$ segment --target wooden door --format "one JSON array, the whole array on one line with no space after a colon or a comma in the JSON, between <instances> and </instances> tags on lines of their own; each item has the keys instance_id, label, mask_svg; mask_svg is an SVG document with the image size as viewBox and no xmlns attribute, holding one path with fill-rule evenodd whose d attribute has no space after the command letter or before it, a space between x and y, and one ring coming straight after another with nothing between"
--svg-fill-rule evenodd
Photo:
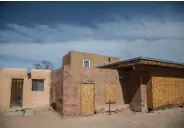
<instances>
[{"instance_id":1,"label":"wooden door","mask_svg":"<svg viewBox=\"0 0 184 128\"><path fill-rule=\"evenodd\" d=\"M12 79L11 90L11 96L10 107L22 107L22 103L23 89L23 79Z\"/></svg>"},{"instance_id":2,"label":"wooden door","mask_svg":"<svg viewBox=\"0 0 184 128\"><path fill-rule=\"evenodd\" d=\"M110 100L111 102L112 103L116 103L116 85L114 84L109 83L105 85L105 102L108 103L109 103Z\"/></svg>"},{"instance_id":3,"label":"wooden door","mask_svg":"<svg viewBox=\"0 0 184 128\"><path fill-rule=\"evenodd\" d=\"M95 101L94 96L94 84L82 84L81 87L81 94L80 99L81 103L80 107L81 111L81 115L87 116L89 115L93 115L94 113L94 105L95 107L94 103L94 99Z\"/></svg>"}]
</instances>

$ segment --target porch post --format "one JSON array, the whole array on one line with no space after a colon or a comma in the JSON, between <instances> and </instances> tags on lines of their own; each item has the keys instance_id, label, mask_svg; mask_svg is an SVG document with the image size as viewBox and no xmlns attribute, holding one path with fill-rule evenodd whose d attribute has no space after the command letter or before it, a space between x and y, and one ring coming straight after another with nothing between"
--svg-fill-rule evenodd
<instances>
[{"instance_id":1,"label":"porch post","mask_svg":"<svg viewBox=\"0 0 184 128\"><path fill-rule=\"evenodd\" d=\"M144 112L148 112L147 103L147 84L143 81L145 81L145 78L143 74L141 72L140 77L140 84L141 98L141 111Z\"/></svg>"}]
</instances>

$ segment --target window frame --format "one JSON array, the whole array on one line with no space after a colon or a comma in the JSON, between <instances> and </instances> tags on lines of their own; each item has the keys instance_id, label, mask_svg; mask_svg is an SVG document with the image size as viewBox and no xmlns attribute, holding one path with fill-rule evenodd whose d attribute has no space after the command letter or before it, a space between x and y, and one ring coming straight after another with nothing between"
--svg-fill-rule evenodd
<instances>
[{"instance_id":1,"label":"window frame","mask_svg":"<svg viewBox=\"0 0 184 128\"><path fill-rule=\"evenodd\" d=\"M84 61L83 59L83 67L86 68L90 68L90 60L85 59ZM85 61L88 61L89 63L89 67L85 67L84 64Z\"/></svg>"},{"instance_id":2,"label":"window frame","mask_svg":"<svg viewBox=\"0 0 184 128\"><path fill-rule=\"evenodd\" d=\"M44 87L45 79L32 79L32 89L30 90L37 92L43 92L45 88ZM33 87L33 81L36 81L37 82L36 87ZM40 86L38 85L42 82L43 87L42 88L40 91ZM39 82L39 83L38 84L38 82ZM36 88L36 89L35 90L35 88Z\"/></svg>"}]
</instances>

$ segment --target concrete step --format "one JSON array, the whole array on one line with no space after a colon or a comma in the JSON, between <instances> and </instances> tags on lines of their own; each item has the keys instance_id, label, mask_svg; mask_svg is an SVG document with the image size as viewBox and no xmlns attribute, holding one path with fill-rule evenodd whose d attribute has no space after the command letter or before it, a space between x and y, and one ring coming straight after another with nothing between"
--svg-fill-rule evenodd
<instances>
[{"instance_id":1,"label":"concrete step","mask_svg":"<svg viewBox=\"0 0 184 128\"><path fill-rule=\"evenodd\" d=\"M34 115L34 110L32 109L20 108L16 109L18 108L11 108L7 110L4 112L4 115Z\"/></svg>"},{"instance_id":2,"label":"concrete step","mask_svg":"<svg viewBox=\"0 0 184 128\"><path fill-rule=\"evenodd\" d=\"M19 116L17 115L21 116L24 115L24 112L22 111L14 111L10 112L5 112L4 115L7 116L11 116L16 115Z\"/></svg>"},{"instance_id":3,"label":"concrete step","mask_svg":"<svg viewBox=\"0 0 184 128\"><path fill-rule=\"evenodd\" d=\"M25 109L24 114L25 115L34 115L34 110L30 109Z\"/></svg>"},{"instance_id":4,"label":"concrete step","mask_svg":"<svg viewBox=\"0 0 184 128\"><path fill-rule=\"evenodd\" d=\"M17 107L12 107L14 108L9 108L5 111L8 112L13 112L17 111L21 111L25 108Z\"/></svg>"}]
</instances>

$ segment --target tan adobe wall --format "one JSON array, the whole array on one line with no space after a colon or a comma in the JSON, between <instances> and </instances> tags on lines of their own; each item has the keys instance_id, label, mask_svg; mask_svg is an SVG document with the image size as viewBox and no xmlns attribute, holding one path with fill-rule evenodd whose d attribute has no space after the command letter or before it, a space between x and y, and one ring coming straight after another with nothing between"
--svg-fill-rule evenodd
<instances>
[{"instance_id":1,"label":"tan adobe wall","mask_svg":"<svg viewBox=\"0 0 184 128\"><path fill-rule=\"evenodd\" d=\"M24 99L24 103L25 103L24 107L36 107L34 108L39 107L46 107L50 105L49 96L50 98L50 89L51 77L50 79L51 71L49 70L33 69L32 71L31 69L31 79L30 80L29 78L29 83L29 87L30 89L27 90L27 92L29 96L26 96L26 99ZM31 91L30 88L31 90L32 84L32 80L31 80L32 79L44 79L44 89L43 93L42 91ZM26 91L25 92L26 94Z\"/></svg>"},{"instance_id":2,"label":"tan adobe wall","mask_svg":"<svg viewBox=\"0 0 184 128\"><path fill-rule=\"evenodd\" d=\"M68 65L71 64L71 66L75 68L79 68L83 67L83 60L90 60L90 67L95 67L103 64L101 63L103 62L111 63L116 62L120 60L118 57L111 57L111 61L109 62L108 57L109 56L98 55L100 54L89 53L74 51L69 52L67 55L66 54L63 58L63 63L64 65Z\"/></svg>"},{"instance_id":3,"label":"tan adobe wall","mask_svg":"<svg viewBox=\"0 0 184 128\"><path fill-rule=\"evenodd\" d=\"M3 68L0 68L0 88L1 86L2 80ZM1 91L1 90L0 89L0 91Z\"/></svg>"},{"instance_id":4,"label":"tan adobe wall","mask_svg":"<svg viewBox=\"0 0 184 128\"><path fill-rule=\"evenodd\" d=\"M23 85L23 107L26 108L31 108L44 107L48 107L49 105L49 98L50 74L50 70L32 70L31 73L32 74L31 77L33 78L29 79L28 80L27 70L24 68L6 68L2 70L4 71L3 72L1 76L0 97L0 109L3 110L8 109L10 106L11 88L11 79L14 78L22 79L24 80ZM41 92L32 91L32 79L45 79L44 84L44 90L45 91Z\"/></svg>"},{"instance_id":5,"label":"tan adobe wall","mask_svg":"<svg viewBox=\"0 0 184 128\"><path fill-rule=\"evenodd\" d=\"M71 52L67 53L67 54L63 56L62 61L62 65L70 65L71 63Z\"/></svg>"},{"instance_id":6,"label":"tan adobe wall","mask_svg":"<svg viewBox=\"0 0 184 128\"><path fill-rule=\"evenodd\" d=\"M2 110L6 109L10 107L10 103L11 91L11 79L14 78L19 78L24 79L24 83L26 86L27 82L27 70L22 68L18 69L19 68L6 68L4 69L3 69L1 77L0 95L0 109ZM28 89L24 88L22 89L26 90ZM23 92L23 98L25 97Z\"/></svg>"},{"instance_id":7,"label":"tan adobe wall","mask_svg":"<svg viewBox=\"0 0 184 128\"><path fill-rule=\"evenodd\" d=\"M55 104L56 100L56 93L57 89L56 91L57 86L61 87L62 81L61 83L61 78L62 68L60 68L56 69L56 70L51 72L51 86L50 90L51 88L50 95L51 93L50 97L53 103L54 102Z\"/></svg>"},{"instance_id":8,"label":"tan adobe wall","mask_svg":"<svg viewBox=\"0 0 184 128\"><path fill-rule=\"evenodd\" d=\"M108 104L105 104L105 94L104 92L106 83L113 83L117 85L116 96L116 104L113 104L112 107L117 107L123 105L124 105L124 103L122 91L121 86L119 82L118 74L117 70L104 69L92 68L80 68L72 69L72 71L70 66L64 66L63 71L63 80L64 78L63 85L63 112L64 116L75 116L80 115L80 87L82 83L95 83L95 109L108 108Z\"/></svg>"},{"instance_id":9,"label":"tan adobe wall","mask_svg":"<svg viewBox=\"0 0 184 128\"><path fill-rule=\"evenodd\" d=\"M128 70L119 70L119 76L121 77L120 82L123 88L123 94L124 100L126 104L130 104L130 106L131 110L136 111L140 111L144 112L147 111L147 86L150 86L151 82L151 78L148 73L132 70L134 69L130 69Z\"/></svg>"},{"instance_id":10,"label":"tan adobe wall","mask_svg":"<svg viewBox=\"0 0 184 128\"><path fill-rule=\"evenodd\" d=\"M119 70L120 77L122 77L122 79L120 79L120 83L121 83L123 87L123 91L124 99L126 104L130 104L130 108L135 111L141 111L141 106L140 102L141 98L140 81L140 77L139 73L132 70L127 71L123 71Z\"/></svg>"},{"instance_id":11,"label":"tan adobe wall","mask_svg":"<svg viewBox=\"0 0 184 128\"><path fill-rule=\"evenodd\" d=\"M61 112L60 114L62 114L62 87L63 82L62 77L63 73L62 75L62 68L63 67L59 68L56 70L51 72L51 93L50 97L51 99L51 103L53 103L52 105L54 106L51 106L59 112Z\"/></svg>"}]
</instances>

